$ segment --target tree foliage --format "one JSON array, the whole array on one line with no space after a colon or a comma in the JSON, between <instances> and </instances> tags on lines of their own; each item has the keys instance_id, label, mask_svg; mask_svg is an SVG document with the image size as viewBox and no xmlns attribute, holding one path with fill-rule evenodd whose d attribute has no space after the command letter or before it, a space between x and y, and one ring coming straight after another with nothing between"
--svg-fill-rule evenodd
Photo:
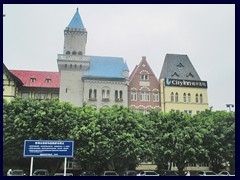
<instances>
[{"instance_id":1,"label":"tree foliage","mask_svg":"<svg viewBox=\"0 0 240 180\"><path fill-rule=\"evenodd\" d=\"M121 174L125 170L129 168L133 168L143 161L151 161L156 163L159 169L164 167L170 163L175 163L181 174L187 163L194 163L211 162L212 168L217 170L223 162L230 162L234 169L235 161L235 113L231 112L212 112L211 109L194 116L190 116L181 112L174 112L164 113L152 110L146 116L142 113L134 111L129 108L115 105L109 108L102 108L98 111L92 107L85 104L81 107L76 107L68 103L54 100L16 99L10 102L4 100L3 109L3 159L5 165L18 164L29 164L29 159L23 157L23 143L25 139L66 140L74 140L74 161L80 164L83 170L92 170L100 172L109 168L113 168ZM53 173L59 167L62 161L57 158L44 159L45 168L47 163ZM41 164L42 160L36 160L37 164Z\"/></svg>"}]
</instances>

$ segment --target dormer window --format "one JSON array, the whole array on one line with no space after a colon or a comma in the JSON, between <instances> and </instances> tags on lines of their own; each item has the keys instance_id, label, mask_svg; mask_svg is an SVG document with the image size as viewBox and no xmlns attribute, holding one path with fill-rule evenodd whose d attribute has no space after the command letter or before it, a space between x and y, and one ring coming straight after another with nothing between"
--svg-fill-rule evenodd
<instances>
[{"instance_id":1,"label":"dormer window","mask_svg":"<svg viewBox=\"0 0 240 180\"><path fill-rule=\"evenodd\" d=\"M46 84L47 83L50 83L51 81L51 79L45 79Z\"/></svg>"},{"instance_id":2,"label":"dormer window","mask_svg":"<svg viewBox=\"0 0 240 180\"><path fill-rule=\"evenodd\" d=\"M186 77L192 76L190 77L194 77L192 73L191 72L185 76L188 76Z\"/></svg>"},{"instance_id":3,"label":"dormer window","mask_svg":"<svg viewBox=\"0 0 240 180\"><path fill-rule=\"evenodd\" d=\"M30 82L35 82L36 80L36 78L30 78Z\"/></svg>"},{"instance_id":4,"label":"dormer window","mask_svg":"<svg viewBox=\"0 0 240 180\"><path fill-rule=\"evenodd\" d=\"M176 66L179 68L180 68L184 67L182 63L181 62Z\"/></svg>"},{"instance_id":5,"label":"dormer window","mask_svg":"<svg viewBox=\"0 0 240 180\"><path fill-rule=\"evenodd\" d=\"M174 77L175 76L179 77L179 75L175 72L171 75Z\"/></svg>"}]
</instances>

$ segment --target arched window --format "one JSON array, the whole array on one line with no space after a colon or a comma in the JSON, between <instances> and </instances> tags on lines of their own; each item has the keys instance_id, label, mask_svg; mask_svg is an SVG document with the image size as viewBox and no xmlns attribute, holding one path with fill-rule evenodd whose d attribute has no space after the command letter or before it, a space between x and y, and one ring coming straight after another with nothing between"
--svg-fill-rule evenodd
<instances>
[{"instance_id":1,"label":"arched window","mask_svg":"<svg viewBox=\"0 0 240 180\"><path fill-rule=\"evenodd\" d=\"M195 97L196 99L196 103L200 102L198 100L198 95L197 93Z\"/></svg>"},{"instance_id":2,"label":"arched window","mask_svg":"<svg viewBox=\"0 0 240 180\"><path fill-rule=\"evenodd\" d=\"M82 55L82 51L80 51L79 50L78 55Z\"/></svg>"},{"instance_id":3,"label":"arched window","mask_svg":"<svg viewBox=\"0 0 240 180\"><path fill-rule=\"evenodd\" d=\"M178 93L175 93L175 102L178 102Z\"/></svg>"},{"instance_id":4,"label":"arched window","mask_svg":"<svg viewBox=\"0 0 240 180\"><path fill-rule=\"evenodd\" d=\"M119 98L122 99L123 97L123 93L120 89L119 96Z\"/></svg>"},{"instance_id":5,"label":"arched window","mask_svg":"<svg viewBox=\"0 0 240 180\"><path fill-rule=\"evenodd\" d=\"M106 98L106 94L104 88L102 91L102 98Z\"/></svg>"},{"instance_id":6,"label":"arched window","mask_svg":"<svg viewBox=\"0 0 240 180\"><path fill-rule=\"evenodd\" d=\"M186 102L186 93L184 93L183 96L183 101Z\"/></svg>"},{"instance_id":7,"label":"arched window","mask_svg":"<svg viewBox=\"0 0 240 180\"><path fill-rule=\"evenodd\" d=\"M67 51L66 54L69 55L70 55L70 51Z\"/></svg>"},{"instance_id":8,"label":"arched window","mask_svg":"<svg viewBox=\"0 0 240 180\"><path fill-rule=\"evenodd\" d=\"M175 93L171 92L171 102L174 102L174 94Z\"/></svg>"},{"instance_id":9,"label":"arched window","mask_svg":"<svg viewBox=\"0 0 240 180\"><path fill-rule=\"evenodd\" d=\"M109 101L110 99L110 88L106 86L102 88L102 100L105 101Z\"/></svg>"},{"instance_id":10,"label":"arched window","mask_svg":"<svg viewBox=\"0 0 240 180\"><path fill-rule=\"evenodd\" d=\"M188 102L191 102L191 95L192 94L188 93Z\"/></svg>"},{"instance_id":11,"label":"arched window","mask_svg":"<svg viewBox=\"0 0 240 180\"><path fill-rule=\"evenodd\" d=\"M140 80L149 80L149 75L148 71L144 70L140 72Z\"/></svg>"},{"instance_id":12,"label":"arched window","mask_svg":"<svg viewBox=\"0 0 240 180\"><path fill-rule=\"evenodd\" d=\"M76 55L77 54L75 50L74 52L73 50L72 55Z\"/></svg>"},{"instance_id":13,"label":"arched window","mask_svg":"<svg viewBox=\"0 0 240 180\"><path fill-rule=\"evenodd\" d=\"M93 98L92 97L92 89L89 89L89 99Z\"/></svg>"},{"instance_id":14,"label":"arched window","mask_svg":"<svg viewBox=\"0 0 240 180\"><path fill-rule=\"evenodd\" d=\"M201 93L200 95L200 102L202 105L203 101L203 97Z\"/></svg>"},{"instance_id":15,"label":"arched window","mask_svg":"<svg viewBox=\"0 0 240 180\"><path fill-rule=\"evenodd\" d=\"M94 98L97 98L97 91L98 90L94 89Z\"/></svg>"}]
</instances>

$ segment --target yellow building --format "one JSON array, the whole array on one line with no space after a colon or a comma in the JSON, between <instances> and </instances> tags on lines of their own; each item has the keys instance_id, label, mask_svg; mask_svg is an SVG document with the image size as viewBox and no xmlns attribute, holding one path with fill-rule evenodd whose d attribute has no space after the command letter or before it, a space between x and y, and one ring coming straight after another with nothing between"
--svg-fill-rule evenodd
<instances>
[{"instance_id":1,"label":"yellow building","mask_svg":"<svg viewBox=\"0 0 240 180\"><path fill-rule=\"evenodd\" d=\"M161 102L162 112L168 112L172 110L177 111L177 110L185 112L191 115L193 115L205 110L208 109L207 81L202 81L199 76L195 69L191 63L187 55L171 54L167 54L165 58L164 62L160 76L160 84Z\"/></svg>"},{"instance_id":2,"label":"yellow building","mask_svg":"<svg viewBox=\"0 0 240 180\"><path fill-rule=\"evenodd\" d=\"M9 101L14 98L17 97L18 91L18 86L19 86L23 85L22 81L11 73L3 63L3 98L7 100L8 101Z\"/></svg>"}]
</instances>

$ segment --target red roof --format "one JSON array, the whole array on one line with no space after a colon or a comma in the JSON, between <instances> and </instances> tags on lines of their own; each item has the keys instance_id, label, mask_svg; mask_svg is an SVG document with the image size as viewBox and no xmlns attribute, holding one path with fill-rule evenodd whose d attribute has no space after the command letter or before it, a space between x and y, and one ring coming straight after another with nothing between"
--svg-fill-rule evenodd
<instances>
[{"instance_id":1,"label":"red roof","mask_svg":"<svg viewBox=\"0 0 240 180\"><path fill-rule=\"evenodd\" d=\"M58 72L51 72L37 71L19 70L9 70L10 72L22 81L25 87L34 87L53 88L59 88L60 86L60 73Z\"/></svg>"}]
</instances>

